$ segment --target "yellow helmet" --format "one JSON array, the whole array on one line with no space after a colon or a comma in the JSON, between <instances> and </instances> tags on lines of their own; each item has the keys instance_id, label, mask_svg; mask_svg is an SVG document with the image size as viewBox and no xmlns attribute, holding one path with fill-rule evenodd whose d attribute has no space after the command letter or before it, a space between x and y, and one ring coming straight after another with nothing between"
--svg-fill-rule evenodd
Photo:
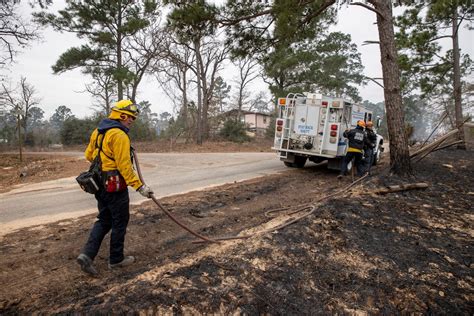
<instances>
[{"instance_id":1,"label":"yellow helmet","mask_svg":"<svg viewBox=\"0 0 474 316\"><path fill-rule=\"evenodd\" d=\"M364 127L366 126L365 122L362 120L358 120L357 122L357 126Z\"/></svg>"},{"instance_id":2,"label":"yellow helmet","mask_svg":"<svg viewBox=\"0 0 474 316\"><path fill-rule=\"evenodd\" d=\"M115 103L111 110L112 110L109 116L110 119L120 119L120 113L124 114L137 118L139 111L137 105L135 104L130 100L122 100Z\"/></svg>"}]
</instances>

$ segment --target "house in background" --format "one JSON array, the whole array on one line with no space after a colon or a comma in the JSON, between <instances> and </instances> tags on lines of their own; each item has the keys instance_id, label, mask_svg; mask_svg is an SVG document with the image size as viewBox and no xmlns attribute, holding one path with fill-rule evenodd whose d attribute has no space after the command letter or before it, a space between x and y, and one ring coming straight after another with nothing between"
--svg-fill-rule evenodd
<instances>
[{"instance_id":1,"label":"house in background","mask_svg":"<svg viewBox=\"0 0 474 316\"><path fill-rule=\"evenodd\" d=\"M257 112L242 110L241 113L241 120L245 123L247 131L257 136L264 136L268 127L269 127L271 119L271 115L265 113ZM237 119L238 115L238 109L233 109L222 114L221 117L223 119L222 122L230 118Z\"/></svg>"}]
</instances>

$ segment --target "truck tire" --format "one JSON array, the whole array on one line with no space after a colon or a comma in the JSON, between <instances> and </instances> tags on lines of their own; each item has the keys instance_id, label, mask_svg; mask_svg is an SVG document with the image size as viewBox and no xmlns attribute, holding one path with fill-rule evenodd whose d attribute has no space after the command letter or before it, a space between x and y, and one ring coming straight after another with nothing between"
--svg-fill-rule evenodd
<instances>
[{"instance_id":1,"label":"truck tire","mask_svg":"<svg viewBox=\"0 0 474 316\"><path fill-rule=\"evenodd\" d=\"M299 156L295 156L295 159L294 166L298 168L303 168L307 160L307 157Z\"/></svg>"},{"instance_id":2,"label":"truck tire","mask_svg":"<svg viewBox=\"0 0 474 316\"><path fill-rule=\"evenodd\" d=\"M284 161L284 165L291 168L296 166L293 165L295 164L290 162Z\"/></svg>"},{"instance_id":3,"label":"truck tire","mask_svg":"<svg viewBox=\"0 0 474 316\"><path fill-rule=\"evenodd\" d=\"M338 157L336 158L332 158L328 159L328 166L327 164L328 169L333 170L335 170L340 171L341 169L342 161L343 157Z\"/></svg>"}]
</instances>

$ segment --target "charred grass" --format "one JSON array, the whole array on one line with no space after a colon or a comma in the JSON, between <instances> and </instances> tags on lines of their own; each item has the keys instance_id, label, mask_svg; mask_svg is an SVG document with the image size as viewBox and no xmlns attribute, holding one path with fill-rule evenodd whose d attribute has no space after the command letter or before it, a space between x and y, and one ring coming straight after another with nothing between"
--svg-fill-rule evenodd
<instances>
[{"instance_id":1,"label":"charred grass","mask_svg":"<svg viewBox=\"0 0 474 316\"><path fill-rule=\"evenodd\" d=\"M350 178L337 182L335 173L314 165L281 174L161 199L164 206L194 229L207 236L232 236L238 234L254 234L252 238L213 244L194 244L194 238L180 229L149 202L133 208L126 246L127 253L138 257L136 265L120 271L107 271L108 245L105 241L95 264L102 275L96 280L81 274L75 263L75 258L86 239L94 218L90 216L20 230L4 237L0 243L2 271L0 275L0 314L21 314L38 312L44 314L92 313L97 314L229 314L238 313L256 315L265 313L279 315L368 313L375 314L419 313L426 314L472 314L474 297L473 284L473 215L474 179L472 151L444 150L432 154L413 166L417 172L412 179L399 179L388 174L383 165L376 168L374 174L364 183L319 204L313 214L285 228L266 234L257 234L272 221L278 223L283 213L272 219L264 215L267 211L293 205L308 204L348 183ZM427 182L429 188L381 195L372 193L377 188L404 182Z\"/></svg>"}]
</instances>

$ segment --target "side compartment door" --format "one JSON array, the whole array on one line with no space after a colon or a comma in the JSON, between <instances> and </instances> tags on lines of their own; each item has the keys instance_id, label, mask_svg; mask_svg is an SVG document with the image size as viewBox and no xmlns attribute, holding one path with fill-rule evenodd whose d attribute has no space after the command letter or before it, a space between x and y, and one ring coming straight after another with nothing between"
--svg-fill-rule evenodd
<instances>
[{"instance_id":1,"label":"side compartment door","mask_svg":"<svg viewBox=\"0 0 474 316\"><path fill-rule=\"evenodd\" d=\"M327 110L327 121L324 127L324 138L322 143L323 145L321 153L327 155L338 156L338 150L341 131L342 125L341 123L343 108L338 106L339 107L329 107Z\"/></svg>"},{"instance_id":2,"label":"side compartment door","mask_svg":"<svg viewBox=\"0 0 474 316\"><path fill-rule=\"evenodd\" d=\"M344 104L341 118L339 132L338 137L338 141L337 156L343 156L346 154L347 148L347 139L344 138L343 134L345 130L348 130L352 128L352 104L348 102L344 102Z\"/></svg>"}]
</instances>

